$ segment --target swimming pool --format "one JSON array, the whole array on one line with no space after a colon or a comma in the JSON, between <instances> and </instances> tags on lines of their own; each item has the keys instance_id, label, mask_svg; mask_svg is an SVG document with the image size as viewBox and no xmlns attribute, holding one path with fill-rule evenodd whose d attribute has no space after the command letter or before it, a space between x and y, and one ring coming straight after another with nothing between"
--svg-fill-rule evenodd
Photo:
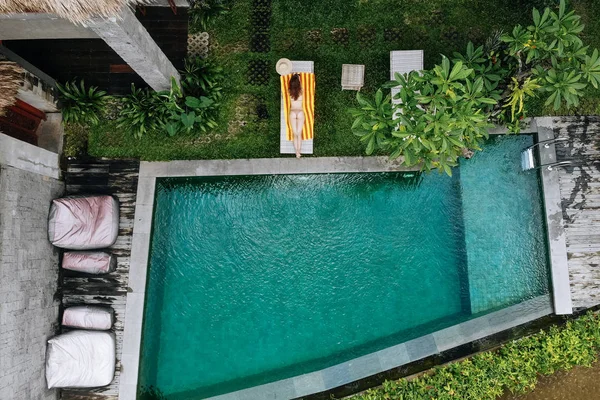
<instances>
[{"instance_id":1,"label":"swimming pool","mask_svg":"<svg viewBox=\"0 0 600 400\"><path fill-rule=\"evenodd\" d=\"M170 398L203 398L282 379L323 368L384 348L548 292L548 276L539 182L536 173L520 173L520 150L533 142L529 135L493 138L473 159L463 162L451 178L434 173L427 175L390 173L368 174L274 175L212 178L160 179L157 183L150 264L148 278L139 383L141 388L154 387Z\"/></svg>"}]
</instances>

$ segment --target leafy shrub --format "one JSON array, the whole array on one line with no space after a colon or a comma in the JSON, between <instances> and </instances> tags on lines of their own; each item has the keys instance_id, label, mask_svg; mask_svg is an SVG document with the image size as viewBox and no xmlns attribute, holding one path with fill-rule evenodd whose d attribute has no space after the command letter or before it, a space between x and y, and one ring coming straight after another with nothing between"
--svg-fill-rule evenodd
<instances>
[{"instance_id":1,"label":"leafy shrub","mask_svg":"<svg viewBox=\"0 0 600 400\"><path fill-rule=\"evenodd\" d=\"M530 102L538 96L545 98L545 106L552 105L556 111L565 104L567 108L577 106L588 88L600 89L600 55L598 50L589 51L580 38L583 26L574 11L567 11L565 0L561 0L557 11L547 7L542 14L533 8L533 25L525 27L517 24L510 34L495 35L483 46L476 47L470 42L465 54L455 53L453 59L442 56L442 62L430 70L396 75L394 80L383 87L398 87L397 103L392 104L385 123L381 121L382 114L376 112L376 104L358 96L359 108L349 110L354 118L353 132L365 142L368 155L377 149L389 151L392 158L402 157L402 163L408 166L420 165L423 170L437 169L451 175L451 167L456 166L459 158L468 149L479 150L482 142L488 136L487 129L493 123L505 123L512 132L519 132Z\"/></svg>"},{"instance_id":2,"label":"leafy shrub","mask_svg":"<svg viewBox=\"0 0 600 400\"><path fill-rule=\"evenodd\" d=\"M222 70L206 62L200 58L186 60L185 70L182 71L181 86L173 78L171 82L171 89L167 91L154 92L149 89L136 89L132 84L132 93L124 98L118 126L132 133L135 137L140 138L149 131L164 130L170 137L182 132L190 133L194 131L203 133L218 126L216 120L219 107L218 101L221 97L221 88L219 84L223 77Z\"/></svg>"},{"instance_id":3,"label":"leafy shrub","mask_svg":"<svg viewBox=\"0 0 600 400\"><path fill-rule=\"evenodd\" d=\"M130 132L137 138L141 138L149 130L157 130L166 124L167 116L167 110L163 100L158 93L148 88L141 89L137 88L132 84L130 94L123 98L123 107L120 114L118 127L126 130Z\"/></svg>"},{"instance_id":4,"label":"leafy shrub","mask_svg":"<svg viewBox=\"0 0 600 400\"><path fill-rule=\"evenodd\" d=\"M590 366L596 361L600 347L600 317L596 314L590 312L584 316L569 322L562 328L554 327L526 338L510 342L496 351L480 353L468 359L435 369L431 372L411 380L403 379L385 382L382 386L352 397L352 400L412 400L431 399L444 400L455 399L492 400L502 395L506 390L516 393L523 393L534 389L539 375L549 375L561 370L568 370L576 366Z\"/></svg>"},{"instance_id":5,"label":"leafy shrub","mask_svg":"<svg viewBox=\"0 0 600 400\"><path fill-rule=\"evenodd\" d=\"M99 121L99 116L103 110L106 97L106 92L100 91L94 85L87 90L82 79L78 85L75 81L65 83L64 85L58 84L60 104L64 123L75 123L96 125Z\"/></svg>"},{"instance_id":6,"label":"leafy shrub","mask_svg":"<svg viewBox=\"0 0 600 400\"><path fill-rule=\"evenodd\" d=\"M78 158L84 156L87 150L88 134L88 127L80 124L72 123L66 123L64 126L64 136L63 155L69 159L72 158Z\"/></svg>"},{"instance_id":7,"label":"leafy shrub","mask_svg":"<svg viewBox=\"0 0 600 400\"><path fill-rule=\"evenodd\" d=\"M216 17L228 13L228 8L224 0L194 0L191 4L188 10L189 24L189 29L190 33L195 33L207 31L210 24Z\"/></svg>"},{"instance_id":8,"label":"leafy shrub","mask_svg":"<svg viewBox=\"0 0 600 400\"><path fill-rule=\"evenodd\" d=\"M224 78L223 69L209 62L204 60L200 57L191 57L185 60L185 64L181 82L182 87L186 94L197 97L205 96L211 98L216 101L220 99L222 94L222 89L220 84Z\"/></svg>"}]
</instances>

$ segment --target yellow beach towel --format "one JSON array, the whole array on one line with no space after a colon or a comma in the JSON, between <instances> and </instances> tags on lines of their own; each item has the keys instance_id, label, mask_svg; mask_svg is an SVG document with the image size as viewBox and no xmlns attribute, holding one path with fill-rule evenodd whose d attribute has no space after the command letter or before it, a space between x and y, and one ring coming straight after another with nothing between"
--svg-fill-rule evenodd
<instances>
[{"instance_id":1,"label":"yellow beach towel","mask_svg":"<svg viewBox=\"0 0 600 400\"><path fill-rule=\"evenodd\" d=\"M301 82L303 101L303 111L305 116L305 120L302 132L302 140L306 140L313 139L314 135L314 110L315 88L315 73L299 73ZM291 98L290 98L288 85L292 74L288 74L280 77L281 85L281 89L284 111L286 126L287 141L293 141L293 132L290 121Z\"/></svg>"}]
</instances>

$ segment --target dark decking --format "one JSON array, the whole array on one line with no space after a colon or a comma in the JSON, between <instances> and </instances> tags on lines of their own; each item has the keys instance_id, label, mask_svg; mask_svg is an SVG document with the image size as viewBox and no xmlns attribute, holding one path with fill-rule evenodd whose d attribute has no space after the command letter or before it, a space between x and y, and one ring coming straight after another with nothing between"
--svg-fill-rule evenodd
<instances>
[{"instance_id":1,"label":"dark decking","mask_svg":"<svg viewBox=\"0 0 600 400\"><path fill-rule=\"evenodd\" d=\"M66 195L81 194L108 194L116 196L120 203L120 212L119 233L117 241L109 250L118 257L118 266L116 271L104 276L85 275L72 272L62 272L59 282L59 288L63 306L87 304L107 305L115 309L115 323L113 329L116 335L117 355L116 377L109 386L95 389L70 389L62 391L62 399L71 400L93 399L116 400L118 396L123 327L128 283L129 265L139 167L139 161L107 161L91 160L84 162L69 162L65 176L66 186Z\"/></svg>"},{"instance_id":2,"label":"dark decking","mask_svg":"<svg viewBox=\"0 0 600 400\"><path fill-rule=\"evenodd\" d=\"M59 82L63 83L76 78L85 80L88 85L93 85L112 94L129 94L132 82L138 87L146 87L145 82L134 72L117 72L120 68L113 67L111 73L111 66L122 66L127 64L101 39L49 39L47 40L18 40L2 41L5 46ZM136 11L136 15L158 45L176 68L182 69L187 50L187 40L188 24L186 8L179 8L175 16L169 7L146 7L146 15L141 15L140 10Z\"/></svg>"},{"instance_id":3,"label":"dark decking","mask_svg":"<svg viewBox=\"0 0 600 400\"><path fill-rule=\"evenodd\" d=\"M556 145L558 161L571 161L573 165L560 168L560 191L565 232L572 301L574 309L588 308L600 304L600 153L598 146L600 139L600 115L590 117L568 117L554 118L553 123L555 137L567 138L567 146Z\"/></svg>"}]
</instances>

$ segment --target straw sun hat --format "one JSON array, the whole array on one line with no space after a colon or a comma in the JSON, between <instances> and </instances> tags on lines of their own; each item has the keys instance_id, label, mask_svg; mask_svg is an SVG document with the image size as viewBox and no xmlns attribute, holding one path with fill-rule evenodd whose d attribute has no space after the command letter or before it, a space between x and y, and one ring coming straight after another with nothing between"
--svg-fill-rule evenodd
<instances>
[{"instance_id":1,"label":"straw sun hat","mask_svg":"<svg viewBox=\"0 0 600 400\"><path fill-rule=\"evenodd\" d=\"M276 71L281 75L287 75L291 73L292 73L292 63L289 59L285 58L282 58L277 62L276 67Z\"/></svg>"}]
</instances>

